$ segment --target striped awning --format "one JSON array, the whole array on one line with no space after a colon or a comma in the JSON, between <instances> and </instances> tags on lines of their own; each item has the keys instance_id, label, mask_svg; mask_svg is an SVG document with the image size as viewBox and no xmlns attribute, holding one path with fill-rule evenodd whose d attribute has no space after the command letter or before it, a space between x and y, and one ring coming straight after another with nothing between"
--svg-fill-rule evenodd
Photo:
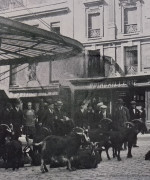
<instances>
[{"instance_id":1,"label":"striped awning","mask_svg":"<svg viewBox=\"0 0 150 180\"><path fill-rule=\"evenodd\" d=\"M48 31L35 27L16 21L8 19L9 18L0 17L0 65L21 64L26 63L48 61L68 58L72 56L74 56L82 52L83 48L82 44L79 42L70 38L60 35L50 31Z\"/></svg>"}]
</instances>

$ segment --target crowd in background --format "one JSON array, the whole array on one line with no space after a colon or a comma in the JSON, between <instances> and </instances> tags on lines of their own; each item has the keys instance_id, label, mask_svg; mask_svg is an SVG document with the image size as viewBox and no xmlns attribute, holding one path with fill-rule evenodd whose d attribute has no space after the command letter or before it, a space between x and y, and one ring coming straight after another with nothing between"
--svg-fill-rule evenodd
<instances>
[{"instance_id":1,"label":"crowd in background","mask_svg":"<svg viewBox=\"0 0 150 180\"><path fill-rule=\"evenodd\" d=\"M6 124L12 129L14 133L14 137L17 139L23 132L26 136L28 142L28 137L34 138L36 126L44 127L47 128L50 133L56 135L63 136L69 133L72 127L76 126L84 128L93 129L98 128L101 120L107 118L112 119L114 126L117 131L121 127L125 126L125 123L133 120L134 119L140 119L145 123L145 112L144 108L140 111L136 106L136 102L131 100L129 110L125 105L124 101L122 99L118 99L112 115L109 109L102 101L97 103L94 101L90 101L87 103L81 103L74 114L74 119L72 120L69 118L63 107L63 102L59 100L60 101L53 102L51 99L46 102L42 101L40 102L39 109L36 113L33 108L33 104L31 102L27 102L27 108L22 110L20 107L20 101L16 101L13 107L11 103L7 103L5 107L0 114L0 124Z\"/></svg>"}]
</instances>

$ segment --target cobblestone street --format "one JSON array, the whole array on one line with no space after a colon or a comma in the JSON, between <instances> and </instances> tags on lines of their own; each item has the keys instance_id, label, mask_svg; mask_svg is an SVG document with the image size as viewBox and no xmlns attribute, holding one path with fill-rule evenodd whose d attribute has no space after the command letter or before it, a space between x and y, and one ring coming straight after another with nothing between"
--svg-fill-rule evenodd
<instances>
[{"instance_id":1,"label":"cobblestone street","mask_svg":"<svg viewBox=\"0 0 150 180\"><path fill-rule=\"evenodd\" d=\"M137 148L133 148L133 158L131 159L127 159L126 157L127 151L121 151L121 153L122 161L119 162L115 159L107 160L105 153L103 153L103 160L96 169L84 170L79 170L71 172L70 172L65 168L61 168L51 169L48 173L42 174L40 171L40 167L25 167L13 172L11 169L7 170L3 169L0 169L0 180L42 180L40 179L49 180L80 180L78 179L90 180L94 179L99 180L103 179L118 180L123 180L127 179L136 180L149 180L150 178L150 161L145 161L144 158L145 153L149 150L150 150L150 135L139 135L138 140L138 145L141 147ZM111 151L110 149L110 154L112 154Z\"/></svg>"}]
</instances>

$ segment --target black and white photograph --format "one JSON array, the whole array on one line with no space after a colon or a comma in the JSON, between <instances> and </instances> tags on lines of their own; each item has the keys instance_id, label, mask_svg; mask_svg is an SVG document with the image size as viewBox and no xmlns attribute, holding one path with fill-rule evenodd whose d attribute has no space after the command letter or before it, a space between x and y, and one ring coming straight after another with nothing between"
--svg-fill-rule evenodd
<instances>
[{"instance_id":1,"label":"black and white photograph","mask_svg":"<svg viewBox=\"0 0 150 180\"><path fill-rule=\"evenodd\" d=\"M150 175L150 0L0 0L0 180L123 180L150 180Z\"/></svg>"}]
</instances>

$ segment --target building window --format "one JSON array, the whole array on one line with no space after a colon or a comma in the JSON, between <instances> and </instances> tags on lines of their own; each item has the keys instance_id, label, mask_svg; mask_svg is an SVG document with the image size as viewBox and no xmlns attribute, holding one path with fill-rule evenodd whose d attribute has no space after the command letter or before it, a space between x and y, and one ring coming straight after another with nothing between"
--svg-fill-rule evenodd
<instances>
[{"instance_id":1,"label":"building window","mask_svg":"<svg viewBox=\"0 0 150 180\"><path fill-rule=\"evenodd\" d=\"M28 75L29 81L32 81L37 80L36 70L37 64L38 63L31 63L33 64L29 64L28 68L29 74Z\"/></svg>"},{"instance_id":2,"label":"building window","mask_svg":"<svg viewBox=\"0 0 150 180\"><path fill-rule=\"evenodd\" d=\"M12 8L15 8L24 7L24 5L23 0L11 0Z\"/></svg>"},{"instance_id":3,"label":"building window","mask_svg":"<svg viewBox=\"0 0 150 180\"><path fill-rule=\"evenodd\" d=\"M89 51L88 60L88 76L91 77L104 76L104 66L102 60L100 56L100 51L98 50L94 50L92 51L93 50Z\"/></svg>"},{"instance_id":4,"label":"building window","mask_svg":"<svg viewBox=\"0 0 150 180\"><path fill-rule=\"evenodd\" d=\"M128 8L124 9L124 33L127 34L136 33L137 31L137 7L132 7L134 8Z\"/></svg>"},{"instance_id":5,"label":"building window","mask_svg":"<svg viewBox=\"0 0 150 180\"><path fill-rule=\"evenodd\" d=\"M54 22L50 24L51 31L56 33L59 34L60 34L60 22Z\"/></svg>"},{"instance_id":6,"label":"building window","mask_svg":"<svg viewBox=\"0 0 150 180\"><path fill-rule=\"evenodd\" d=\"M93 14L88 14L88 38L93 38L100 37L100 32L101 34L100 29L100 13L95 13Z\"/></svg>"},{"instance_id":7,"label":"building window","mask_svg":"<svg viewBox=\"0 0 150 180\"><path fill-rule=\"evenodd\" d=\"M125 74L130 75L132 75L137 74L138 64L138 55L137 46L133 46L131 47L125 47Z\"/></svg>"}]
</instances>

